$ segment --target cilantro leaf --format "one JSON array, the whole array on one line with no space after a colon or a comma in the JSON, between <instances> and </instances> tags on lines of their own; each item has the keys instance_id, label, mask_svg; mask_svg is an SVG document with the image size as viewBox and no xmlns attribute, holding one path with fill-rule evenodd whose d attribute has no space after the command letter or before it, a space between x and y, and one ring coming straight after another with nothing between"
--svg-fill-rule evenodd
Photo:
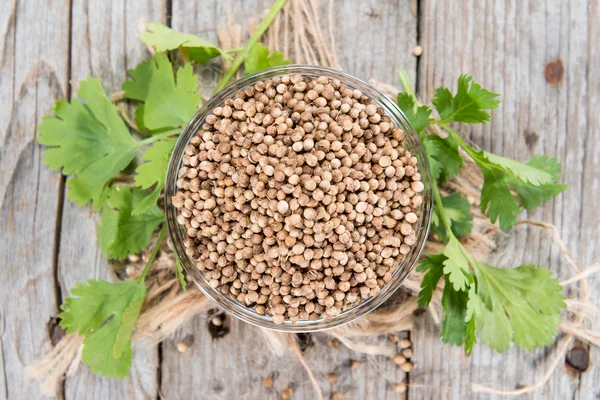
<instances>
[{"instance_id":1,"label":"cilantro leaf","mask_svg":"<svg viewBox=\"0 0 600 400\"><path fill-rule=\"evenodd\" d=\"M476 333L480 343L487 344L493 349L502 352L509 348L512 335L509 318L502 312L495 313L487 308L479 296L475 295L475 289L473 286L469 293L469 299L467 305L467 313L466 318L475 321Z\"/></svg>"},{"instance_id":2,"label":"cilantro leaf","mask_svg":"<svg viewBox=\"0 0 600 400\"><path fill-rule=\"evenodd\" d=\"M397 95L397 104L404 114L408 114L410 112L414 112L415 106L415 101L412 95L408 93L404 92L399 92Z\"/></svg>"},{"instance_id":3,"label":"cilantro leaf","mask_svg":"<svg viewBox=\"0 0 600 400\"><path fill-rule=\"evenodd\" d=\"M149 60L138 64L135 69L129 70L129 74L134 79L125 81L122 86L126 98L137 100L144 103L142 110L136 114L136 119L142 122L142 126L152 131L179 127L187 123L196 112L201 101L201 95L197 92L198 84L198 78L194 75L192 66L188 63L177 70L177 81L173 74L173 66L165 54L158 53Z\"/></svg>"},{"instance_id":4,"label":"cilantro leaf","mask_svg":"<svg viewBox=\"0 0 600 400\"><path fill-rule=\"evenodd\" d=\"M566 189L566 185L552 184L559 177L561 166L554 158L550 159L545 155L534 156L526 165L513 160L483 151L477 152L471 149L470 153L484 174L484 183L481 196L480 208L492 222L500 221L500 227L504 230L510 230L515 224L520 211L519 202L510 191L511 187L518 194L522 206L527 209L534 208Z\"/></svg>"},{"instance_id":5,"label":"cilantro leaf","mask_svg":"<svg viewBox=\"0 0 600 400\"><path fill-rule=\"evenodd\" d=\"M397 104L407 118L414 130L418 133L422 132L430 123L430 119L431 109L427 106L424 105L419 107L415 107L415 103L413 97L407 93L400 92L397 96Z\"/></svg>"},{"instance_id":6,"label":"cilantro leaf","mask_svg":"<svg viewBox=\"0 0 600 400\"><path fill-rule=\"evenodd\" d=\"M139 207L146 196L143 190L135 188L131 191L125 187L112 187L107 194L107 203L103 209L100 223L97 229L99 244L101 249L114 259L123 259L129 254L139 253L149 244L153 231L164 221L164 215L155 202L147 208L145 213L138 215L133 215L133 210Z\"/></svg>"},{"instance_id":7,"label":"cilantro leaf","mask_svg":"<svg viewBox=\"0 0 600 400\"><path fill-rule=\"evenodd\" d=\"M244 70L245 74L251 74L268 68L290 64L292 62L284 58L284 54L282 52L276 51L269 55L269 51L267 47L259 43L255 43L252 47L244 62Z\"/></svg>"},{"instance_id":8,"label":"cilantro leaf","mask_svg":"<svg viewBox=\"0 0 600 400\"><path fill-rule=\"evenodd\" d=\"M493 93L483 88L478 84L473 82L473 78L467 75L461 75L458 80L458 88L455 96L446 88L438 88L432 102L444 123L452 122L479 123L487 122L492 116L485 110L496 109L500 103L498 100L493 100L500 95Z\"/></svg>"},{"instance_id":9,"label":"cilantro leaf","mask_svg":"<svg viewBox=\"0 0 600 400\"><path fill-rule=\"evenodd\" d=\"M444 212L450 221L452 231L456 237L461 237L471 232L473 216L470 212L470 205L465 197L456 192L442 198L442 202L444 206Z\"/></svg>"},{"instance_id":10,"label":"cilantro leaf","mask_svg":"<svg viewBox=\"0 0 600 400\"><path fill-rule=\"evenodd\" d=\"M467 323L465 319L467 307L468 293L465 291L457 291L453 290L452 285L447 275L443 293L442 301L442 305L444 309L444 313L441 331L440 335L443 342L460 346L464 343L467 330Z\"/></svg>"},{"instance_id":11,"label":"cilantro leaf","mask_svg":"<svg viewBox=\"0 0 600 400\"><path fill-rule=\"evenodd\" d=\"M513 190L518 194L523 208L530 210L539 206L565 190L569 186L565 184L557 184L553 183L534 186L524 183L517 179L511 179L510 184ZM555 158L550 159L545 155L536 155L526 164L540 170L545 171L551 175L553 181L558 180L562 169L561 164L557 162Z\"/></svg>"},{"instance_id":12,"label":"cilantro leaf","mask_svg":"<svg viewBox=\"0 0 600 400\"><path fill-rule=\"evenodd\" d=\"M175 145L176 140L163 140L154 143L143 155L143 159L147 161L139 166L136 170L135 182L137 186L143 189L147 189L155 185L155 188L151 194L144 198L137 207L133 210L132 215L137 216L146 212L156 203L161 192L164 187L166 180L166 171L168 166L170 155Z\"/></svg>"},{"instance_id":13,"label":"cilantro leaf","mask_svg":"<svg viewBox=\"0 0 600 400\"><path fill-rule=\"evenodd\" d=\"M432 171L433 176L443 182L447 179L453 179L458 175L459 171L463 164L463 160L458 151L458 144L450 136L443 138L434 134L429 135L425 135L422 139Z\"/></svg>"},{"instance_id":14,"label":"cilantro leaf","mask_svg":"<svg viewBox=\"0 0 600 400\"><path fill-rule=\"evenodd\" d=\"M468 319L465 335L464 348L467 355L470 355L474 346L477 341L476 334L476 324L475 319L476 318L472 317Z\"/></svg>"},{"instance_id":15,"label":"cilantro leaf","mask_svg":"<svg viewBox=\"0 0 600 400\"><path fill-rule=\"evenodd\" d=\"M427 139L428 135L424 134L420 134L421 142L423 145L427 158L431 173L434 178L439 178L442 173L443 168L443 164L436 159L440 156L440 150L432 141Z\"/></svg>"},{"instance_id":16,"label":"cilantro leaf","mask_svg":"<svg viewBox=\"0 0 600 400\"><path fill-rule=\"evenodd\" d=\"M123 378L127 375L132 362L131 337L136 322L146 295L146 288L143 282L127 281L115 284L100 280L89 280L87 284L79 283L72 291L72 297L67 298L61 307L63 311L60 315L61 320L60 325L69 333L77 332L85 337L82 360L91 367L92 372L101 374L105 376Z\"/></svg>"},{"instance_id":17,"label":"cilantro leaf","mask_svg":"<svg viewBox=\"0 0 600 400\"><path fill-rule=\"evenodd\" d=\"M539 170L542 170L550 174L553 182L559 179L562 168L561 164L557 160L556 158L549 158L547 155L544 154L540 155L534 155L530 161L526 164Z\"/></svg>"},{"instance_id":18,"label":"cilantro leaf","mask_svg":"<svg viewBox=\"0 0 600 400\"><path fill-rule=\"evenodd\" d=\"M501 229L507 231L511 229L516 223L517 217L521 211L517 199L511 193L503 173L487 169L483 169L484 178L484 182L481 193L480 208L488 217L493 224L499 219Z\"/></svg>"},{"instance_id":19,"label":"cilantro leaf","mask_svg":"<svg viewBox=\"0 0 600 400\"><path fill-rule=\"evenodd\" d=\"M511 182L512 189L518 194L521 201L521 206L528 210L534 209L538 207L564 191L568 188L568 184L549 184L537 186L526 185L518 182Z\"/></svg>"},{"instance_id":20,"label":"cilantro leaf","mask_svg":"<svg viewBox=\"0 0 600 400\"><path fill-rule=\"evenodd\" d=\"M64 99L56 103L53 116L45 116L39 127L40 135L38 139L40 144L53 147L45 150L44 162L53 169L62 169L63 175L73 175L67 182L69 198L81 206L92 200L95 210L103 205L105 188L109 181L129 164L135 156L140 145L133 138L97 79L91 78L80 83L78 94L80 99L74 98L70 103Z\"/></svg>"},{"instance_id":21,"label":"cilantro leaf","mask_svg":"<svg viewBox=\"0 0 600 400\"><path fill-rule=\"evenodd\" d=\"M440 253L430 255L420 260L420 261L416 271L425 273L421 283L421 289L418 298L418 303L419 307L425 307L430 303L433 293L435 290L439 281L443 275L443 264L447 257Z\"/></svg>"},{"instance_id":22,"label":"cilantro leaf","mask_svg":"<svg viewBox=\"0 0 600 400\"><path fill-rule=\"evenodd\" d=\"M469 261L464 253L464 249L458 240L452 236L448 242L442 254L447 258L443 263L444 266L443 271L445 275L448 275L449 280L452 284L455 291L460 291L465 290L469 287L472 277L469 272Z\"/></svg>"},{"instance_id":23,"label":"cilantro leaf","mask_svg":"<svg viewBox=\"0 0 600 400\"><path fill-rule=\"evenodd\" d=\"M484 151L480 154L488 160L487 164L491 163L509 173L517 179L535 186L551 183L555 180L554 175L546 170L548 168L553 169L554 165L547 165L541 161L544 156L535 158L532 160L534 164L523 164L517 161ZM483 164L483 162L479 160L478 164ZM556 160L550 159L551 162Z\"/></svg>"},{"instance_id":24,"label":"cilantro leaf","mask_svg":"<svg viewBox=\"0 0 600 400\"><path fill-rule=\"evenodd\" d=\"M472 290L469 297L467 317L475 316L480 341L501 352L507 349L511 340L521 348L529 350L551 344L556 336L556 328L560 321L560 311L567 306L564 302L565 297L560 292L564 289L547 269L530 265L522 265L516 268L507 269L497 268L478 263L474 268L477 281L476 290Z\"/></svg>"},{"instance_id":25,"label":"cilantro leaf","mask_svg":"<svg viewBox=\"0 0 600 400\"><path fill-rule=\"evenodd\" d=\"M444 214L448 220L452 231L455 236L458 237L464 236L472 231L472 222L473 218L470 209L470 205L465 197L457 192L441 198L444 210ZM438 213L434 211L433 215L431 228L433 233L437 234L440 239L444 242L448 241L445 229L440 218Z\"/></svg>"},{"instance_id":26,"label":"cilantro leaf","mask_svg":"<svg viewBox=\"0 0 600 400\"><path fill-rule=\"evenodd\" d=\"M221 55L226 56L226 53L218 47L192 34L179 33L164 25L156 23L148 23L147 30L139 36L141 41L153 47L159 52L163 52L171 50L180 49L184 55L197 63L201 64L211 59Z\"/></svg>"},{"instance_id":27,"label":"cilantro leaf","mask_svg":"<svg viewBox=\"0 0 600 400\"><path fill-rule=\"evenodd\" d=\"M184 292L188 291L187 290L187 282L186 282L181 262L176 253L175 255L176 271L176 275Z\"/></svg>"}]
</instances>

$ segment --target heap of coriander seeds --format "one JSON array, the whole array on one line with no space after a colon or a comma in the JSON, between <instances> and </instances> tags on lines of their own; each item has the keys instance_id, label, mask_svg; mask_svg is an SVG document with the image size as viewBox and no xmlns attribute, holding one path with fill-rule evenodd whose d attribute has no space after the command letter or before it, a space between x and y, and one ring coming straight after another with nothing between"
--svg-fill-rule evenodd
<instances>
[{"instance_id":1,"label":"heap of coriander seeds","mask_svg":"<svg viewBox=\"0 0 600 400\"><path fill-rule=\"evenodd\" d=\"M185 148L172 203L178 210L178 223L184 226L186 252L213 288L279 323L332 318L377 294L392 277L394 270L416 243L415 225L421 216L423 186L415 157L405 147L405 132L394 125L375 101L335 79L297 75L284 75L256 83L238 92L207 116L203 125Z\"/></svg>"}]
</instances>

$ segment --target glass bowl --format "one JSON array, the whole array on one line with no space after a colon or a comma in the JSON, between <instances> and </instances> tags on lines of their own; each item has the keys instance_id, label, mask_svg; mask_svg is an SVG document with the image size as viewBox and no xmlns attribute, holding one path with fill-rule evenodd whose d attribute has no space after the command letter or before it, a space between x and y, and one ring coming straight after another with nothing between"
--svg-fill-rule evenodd
<instances>
[{"instance_id":1,"label":"glass bowl","mask_svg":"<svg viewBox=\"0 0 600 400\"><path fill-rule=\"evenodd\" d=\"M290 65L266 70L241 78L210 98L195 115L180 135L171 157L169 164L165 189L165 208L169 233L175 250L181 261L184 270L204 294L230 314L246 322L264 328L286 332L313 332L337 327L357 319L375 309L386 301L400 286L402 282L416 264L428 235L432 209L431 174L424 149L416 133L403 113L393 101L370 85L348 74L320 66ZM227 98L232 98L239 91L257 82L278 76L296 74L313 77L325 76L331 79L337 79L351 88L360 90L365 95L376 100L378 106L383 108L395 126L402 128L406 132L405 146L418 160L418 166L425 189L422 194L423 200L420 210L421 216L414 226L417 240L410 251L394 270L390 281L374 296L363 300L357 305L335 316L326 319L322 318L315 320L286 321L281 324L274 323L269 316L257 314L254 310L223 294L217 289L212 288L201 272L196 268L195 261L186 254L184 243L185 231L177 222L177 210L170 201L177 191L176 182L185 147L204 123L206 117L216 107L222 105Z\"/></svg>"}]
</instances>

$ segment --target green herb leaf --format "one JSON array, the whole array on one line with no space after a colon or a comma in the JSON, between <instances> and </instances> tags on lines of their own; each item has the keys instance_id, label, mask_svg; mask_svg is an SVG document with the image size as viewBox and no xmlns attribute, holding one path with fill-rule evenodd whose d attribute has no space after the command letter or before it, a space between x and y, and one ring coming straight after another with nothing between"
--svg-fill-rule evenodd
<instances>
[{"instance_id":1,"label":"green herb leaf","mask_svg":"<svg viewBox=\"0 0 600 400\"><path fill-rule=\"evenodd\" d=\"M252 47L244 62L244 70L245 74L251 74L268 68L290 64L292 62L284 58L284 54L282 52L276 51L269 55L269 51L267 47L259 43L255 43Z\"/></svg>"},{"instance_id":2,"label":"green herb leaf","mask_svg":"<svg viewBox=\"0 0 600 400\"><path fill-rule=\"evenodd\" d=\"M549 184L537 186L525 185L518 182L511 182L511 187L519 196L521 202L521 206L526 209L529 210L535 209L544 203L550 200L555 196L563 192L568 188L568 184Z\"/></svg>"},{"instance_id":3,"label":"green herb leaf","mask_svg":"<svg viewBox=\"0 0 600 400\"><path fill-rule=\"evenodd\" d=\"M139 207L147 195L142 190L135 188L131 191L125 187L114 187L109 189L107 196L107 203L103 209L101 220L97 230L100 247L104 252L108 253L109 257L115 259L123 259L129 254L136 254L148 246L153 232L164 220L164 215L155 202L147 208L145 213L138 215L133 215L133 210Z\"/></svg>"},{"instance_id":4,"label":"green herb leaf","mask_svg":"<svg viewBox=\"0 0 600 400\"><path fill-rule=\"evenodd\" d=\"M540 155L534 155L527 165L536 169L544 171L551 175L551 180L555 181L559 179L562 169L561 165L556 158L549 158L547 155L544 154Z\"/></svg>"},{"instance_id":5,"label":"green herb leaf","mask_svg":"<svg viewBox=\"0 0 600 400\"><path fill-rule=\"evenodd\" d=\"M128 165L136 155L139 145L133 138L97 79L92 78L81 82L78 93L79 99L75 98L70 101L62 100L55 103L54 116L44 116L38 130L41 134L38 139L40 144L53 147L45 150L44 162L54 169L62 168L63 175L72 175L67 183L69 198L81 206L92 200L94 208L98 209L103 205L105 189L110 180Z\"/></svg>"},{"instance_id":6,"label":"green herb leaf","mask_svg":"<svg viewBox=\"0 0 600 400\"><path fill-rule=\"evenodd\" d=\"M491 170L483 169L484 178L484 182L481 194L480 207L481 211L485 213L492 223L499 221L501 229L507 231L511 229L516 224L517 218L521 211L517 200L511 193L504 173Z\"/></svg>"},{"instance_id":7,"label":"green herb leaf","mask_svg":"<svg viewBox=\"0 0 600 400\"><path fill-rule=\"evenodd\" d=\"M469 272L469 262L464 253L464 249L458 240L452 236L448 242L442 254L447 258L443 263L444 266L443 271L445 275L448 275L449 280L452 284L455 291L459 291L466 290L472 280L472 277Z\"/></svg>"},{"instance_id":8,"label":"green herb leaf","mask_svg":"<svg viewBox=\"0 0 600 400\"><path fill-rule=\"evenodd\" d=\"M443 275L444 262L448 258L444 255L440 253L430 255L420 260L420 261L416 271L425 273L421 283L421 289L418 298L418 303L419 307L424 307L429 304L439 281Z\"/></svg>"},{"instance_id":9,"label":"green herb leaf","mask_svg":"<svg viewBox=\"0 0 600 400\"><path fill-rule=\"evenodd\" d=\"M564 296L559 293L564 289L547 269L530 265L522 265L516 268L505 269L478 264L474 268L477 284L476 290L471 290L468 305L467 320L474 315L480 341L501 352L507 349L511 340L518 346L527 350L552 344L556 335L556 328L560 321L560 310L566 307Z\"/></svg>"},{"instance_id":10,"label":"green herb leaf","mask_svg":"<svg viewBox=\"0 0 600 400\"><path fill-rule=\"evenodd\" d=\"M224 51L218 47L192 34L179 33L164 25L155 23L147 23L147 29L140 37L141 41L153 47L159 52L163 52L171 50L180 49L184 57L201 64L211 59L221 55L228 57Z\"/></svg>"},{"instance_id":11,"label":"green herb leaf","mask_svg":"<svg viewBox=\"0 0 600 400\"><path fill-rule=\"evenodd\" d=\"M471 232L472 228L472 223L473 217L470 211L470 205L465 197L456 192L441 198L444 205L444 215L449 218L452 231L456 237L461 237Z\"/></svg>"},{"instance_id":12,"label":"green herb leaf","mask_svg":"<svg viewBox=\"0 0 600 400\"><path fill-rule=\"evenodd\" d=\"M510 191L511 187L519 194L523 207L529 209L541 204L564 190L566 186L552 184L559 177L561 167L554 158L550 159L545 155L533 157L526 165L513 160L483 151L477 152L471 149L470 153L484 174L484 183L482 191L480 207L492 222L500 221L500 225L503 230L510 230L515 224L520 211L519 202Z\"/></svg>"},{"instance_id":13,"label":"green herb leaf","mask_svg":"<svg viewBox=\"0 0 600 400\"><path fill-rule=\"evenodd\" d=\"M164 187L166 180L166 173L171 153L177 140L163 140L154 143L143 155L143 159L147 161L139 166L136 171L135 181L137 186L143 189L147 189L155 185L155 187L151 194L144 198L137 207L133 210L132 215L137 216L146 212L155 205L161 192Z\"/></svg>"},{"instance_id":14,"label":"green herb leaf","mask_svg":"<svg viewBox=\"0 0 600 400\"><path fill-rule=\"evenodd\" d=\"M69 334L77 331L85 337L82 360L91 367L92 372L101 374L105 376L123 378L127 375L132 362L131 337L132 333L146 295L146 288L143 282L127 281L115 284L100 280L89 280L87 284L79 283L72 291L72 297L67 298L61 307L63 311L60 315L61 320L60 324Z\"/></svg>"},{"instance_id":15,"label":"green herb leaf","mask_svg":"<svg viewBox=\"0 0 600 400\"><path fill-rule=\"evenodd\" d=\"M535 186L551 183L556 179L553 173L547 172L547 168L551 170L555 167L555 159L548 160L548 165L540 160L547 156L539 156L533 159L527 164L523 164L517 161L503 157L484 151L480 154L487 159L487 163L480 160L476 160L481 166L490 168L489 162L495 166L498 167L511 174L517 179Z\"/></svg>"},{"instance_id":16,"label":"green herb leaf","mask_svg":"<svg viewBox=\"0 0 600 400\"><path fill-rule=\"evenodd\" d=\"M414 130L418 133L421 133L430 123L431 109L427 106L415 107L415 103L413 97L407 93L400 92L397 96L397 103L399 107L403 112L409 121Z\"/></svg>"},{"instance_id":17,"label":"green herb leaf","mask_svg":"<svg viewBox=\"0 0 600 400\"><path fill-rule=\"evenodd\" d=\"M434 178L439 178L442 172L443 168L443 164L436 159L440 156L440 150L432 141L427 139L428 135L421 133L420 136L427 158L431 173Z\"/></svg>"},{"instance_id":18,"label":"green herb leaf","mask_svg":"<svg viewBox=\"0 0 600 400\"><path fill-rule=\"evenodd\" d=\"M467 355L470 355L474 346L477 341L476 334L476 324L475 319L476 318L472 317L468 320L465 335L464 349Z\"/></svg>"},{"instance_id":19,"label":"green herb leaf","mask_svg":"<svg viewBox=\"0 0 600 400\"><path fill-rule=\"evenodd\" d=\"M148 61L138 64L135 69L128 71L133 80L126 80L122 86L126 98L137 100L144 103L140 116L136 112L136 118L143 121L143 126L151 131L156 131L175 128L188 123L191 118L196 112L201 101L201 95L197 92L198 84L198 77L194 75L192 66L188 63L177 70L177 80L175 81L172 64L164 54L158 53Z\"/></svg>"},{"instance_id":20,"label":"green herb leaf","mask_svg":"<svg viewBox=\"0 0 600 400\"><path fill-rule=\"evenodd\" d=\"M447 88L438 88L432 101L441 118L444 123L452 122L479 123L487 122L491 117L487 110L498 108L500 102L494 99L500 95L491 92L483 88L478 84L473 82L473 78L467 75L461 75L458 80L458 90L454 97Z\"/></svg>"},{"instance_id":21,"label":"green herb leaf","mask_svg":"<svg viewBox=\"0 0 600 400\"><path fill-rule=\"evenodd\" d=\"M464 343L467 332L467 323L465 319L467 307L468 295L467 291L457 291L453 290L452 285L447 275L442 300L442 305L444 309L444 313L441 331L440 335L443 342L460 346Z\"/></svg>"},{"instance_id":22,"label":"green herb leaf","mask_svg":"<svg viewBox=\"0 0 600 400\"><path fill-rule=\"evenodd\" d=\"M564 184L544 184L537 186L526 184L517 179L510 179L510 185L514 191L518 194L523 208L530 210L536 208L545 202L567 189L568 185ZM536 155L526 164L537 169L545 171L551 175L553 181L558 180L562 169L561 164L554 158L549 159L546 155Z\"/></svg>"},{"instance_id":23,"label":"green herb leaf","mask_svg":"<svg viewBox=\"0 0 600 400\"><path fill-rule=\"evenodd\" d=\"M465 197L457 192L441 198L444 210L444 214L448 220L453 234L458 238L464 236L472 231L472 222L473 218L470 209L470 205ZM437 234L441 241L445 242L449 241L445 229L437 212L434 212L432 220L432 224L431 228L433 233Z\"/></svg>"},{"instance_id":24,"label":"green herb leaf","mask_svg":"<svg viewBox=\"0 0 600 400\"><path fill-rule=\"evenodd\" d=\"M176 275L184 292L188 291L187 290L187 282L186 282L181 262L177 254L175 254L176 270Z\"/></svg>"},{"instance_id":25,"label":"green herb leaf","mask_svg":"<svg viewBox=\"0 0 600 400\"><path fill-rule=\"evenodd\" d=\"M450 137L443 138L434 134L422 136L422 141L424 145L432 171L433 176L443 182L447 179L452 179L457 176L463 164L463 160L458 151L458 144Z\"/></svg>"}]
</instances>

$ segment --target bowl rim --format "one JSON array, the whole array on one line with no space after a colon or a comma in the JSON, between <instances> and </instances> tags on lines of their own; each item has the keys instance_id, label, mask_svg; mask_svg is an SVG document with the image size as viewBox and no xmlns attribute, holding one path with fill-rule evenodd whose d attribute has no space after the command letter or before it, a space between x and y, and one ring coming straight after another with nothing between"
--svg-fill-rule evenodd
<instances>
[{"instance_id":1,"label":"bowl rim","mask_svg":"<svg viewBox=\"0 0 600 400\"><path fill-rule=\"evenodd\" d=\"M232 83L214 95L197 111L178 138L169 161L166 180L164 205L169 235L175 254L185 271L203 294L230 314L250 324L275 331L300 333L321 331L338 327L351 322L378 308L398 290L404 280L416 265L425 245L430 227L433 205L433 199L430 168L424 148L417 134L400 108L387 96L369 84L349 74L326 67L310 65L291 64L272 68L248 75ZM281 324L275 324L269 316L261 316L254 310L210 287L203 275L195 266L195 261L185 253L183 229L177 222L177 211L170 200L177 192L176 182L185 147L201 127L206 116L215 108L244 88L259 81L278 76L300 74L306 76L326 76L331 79L338 79L344 84L360 90L366 95L376 100L378 106L383 108L395 126L402 128L406 134L405 144L413 155L417 157L419 170L425 188L422 194L421 216L417 222L417 241L406 256L394 269L391 280L382 287L379 293L342 312L337 316L326 319L322 318L315 321L301 320L296 322L286 321Z\"/></svg>"}]
</instances>

